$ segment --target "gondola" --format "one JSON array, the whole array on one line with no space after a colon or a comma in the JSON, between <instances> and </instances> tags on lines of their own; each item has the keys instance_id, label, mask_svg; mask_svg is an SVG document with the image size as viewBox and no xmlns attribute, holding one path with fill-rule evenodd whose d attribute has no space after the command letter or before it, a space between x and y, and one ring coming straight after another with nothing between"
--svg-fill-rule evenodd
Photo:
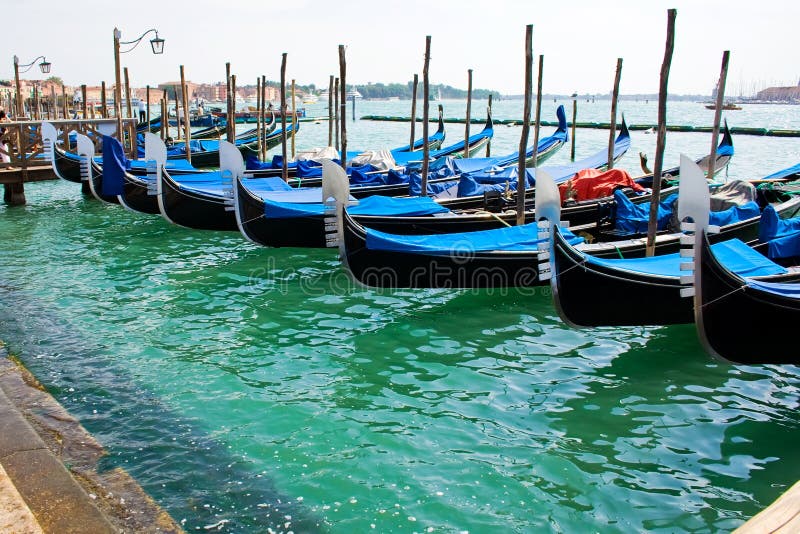
<instances>
[{"instance_id":1,"label":"gondola","mask_svg":"<svg viewBox=\"0 0 800 534\"><path fill-rule=\"evenodd\" d=\"M473 157L486 147L491 140L494 134L493 122L491 112L491 108L488 108L486 121L482 130L470 136L466 143L467 149L465 154L465 140L461 140L449 146L430 150L429 157L431 160L449 156L463 158L469 158ZM419 150L413 152L403 151L395 151L393 154L397 165L403 166L407 166L414 163L421 164L423 153Z\"/></svg>"},{"instance_id":2,"label":"gondola","mask_svg":"<svg viewBox=\"0 0 800 534\"><path fill-rule=\"evenodd\" d=\"M262 197L250 190L245 183L237 180L235 190L236 215L240 218L238 226L247 239L265 246L278 247L324 247L328 242L325 235L325 218L319 205L315 206L306 203L293 209L284 205L289 199L283 201ZM390 213L360 208L350 211L351 217L361 225L386 232L401 234L439 234L485 230L514 224L515 214L494 214L478 208L468 212L450 213L446 216L439 212L422 214L414 203L418 197L397 199L412 204L405 213L398 207ZM561 172L557 179L566 179L586 165L604 165L608 150L604 150L571 166L561 166L543 171ZM599 203L590 209L586 205L575 207L575 215L581 214L585 219L596 221L602 211ZM380 187L367 188L351 187L349 194L358 199L370 198L367 192L380 192ZM454 202L465 205L462 199L440 199L439 204L447 211ZM618 138L620 155L629 142L626 129ZM471 199L474 206L480 208L485 199L481 196ZM534 211L529 209L526 213L526 223L534 220Z\"/></svg>"},{"instance_id":3,"label":"gondola","mask_svg":"<svg viewBox=\"0 0 800 534\"><path fill-rule=\"evenodd\" d=\"M553 275L551 281L554 302L560 316L567 323L574 327L663 325L689 323L694 320L692 300L681 296L686 284L681 277L688 274L680 268L686 251L645 258L601 258L591 255L597 249L590 245L570 246L560 227L555 227L551 254ZM738 239L722 240L722 236L732 235L726 227L724 231L714 235L715 250L730 268L746 277L766 280L795 281L800 278L800 271L790 271L766 258ZM696 222L709 217L709 190L702 172L687 159L680 173L679 219L690 218ZM800 210L800 205L795 199L777 206L776 210L787 215ZM713 224L722 216L730 214L711 214Z\"/></svg>"},{"instance_id":4,"label":"gondola","mask_svg":"<svg viewBox=\"0 0 800 534\"><path fill-rule=\"evenodd\" d=\"M504 233L521 232L510 227L487 231L441 235L408 236L385 233L364 227L356 221L343 208L341 245L343 249L341 253L355 279L365 284L385 287L474 287L531 286L545 283L549 278L534 277L530 274L539 257L532 238L514 251L487 249L493 247L491 239L508 240ZM644 257L646 248L646 239L638 237L619 241L579 246L581 250L587 250L599 257ZM737 238L748 243L757 239L759 216L722 226L719 240ZM679 252L682 233L657 234L655 244L656 255ZM539 191L546 186L541 179L536 182L536 207L537 219L544 217L538 206L555 206L560 210L561 199L557 187L553 186L556 192L542 198ZM800 198L794 198L777 206L781 214L793 215L800 210ZM513 261L521 257L531 263L517 277ZM568 229L577 234L591 227L572 227ZM515 228L533 227L529 224Z\"/></svg>"},{"instance_id":5,"label":"gondola","mask_svg":"<svg viewBox=\"0 0 800 534\"><path fill-rule=\"evenodd\" d=\"M237 231L236 218L233 214L234 208L232 204L232 181L244 173L244 165L238 147L225 141L220 141L220 171L199 174L192 176L184 176L185 180L178 182L166 171L159 172L156 177L157 202L160 214L168 221L174 224L194 229L207 230ZM283 180L272 178L262 179L265 184L272 182L283 188L287 187Z\"/></svg>"},{"instance_id":6,"label":"gondola","mask_svg":"<svg viewBox=\"0 0 800 534\"><path fill-rule=\"evenodd\" d=\"M548 243L548 233L541 237L537 223L473 232L441 235L403 236L388 234L363 227L349 215L346 205L346 199L336 198L339 226L337 231L341 258L346 269L355 281L366 286L387 288L527 288L540 285L539 268L539 247ZM540 199L550 198L539 190L548 180L537 182L537 209ZM561 204L556 189L557 206ZM576 242L582 238L575 237Z\"/></svg>"},{"instance_id":7,"label":"gondola","mask_svg":"<svg viewBox=\"0 0 800 534\"><path fill-rule=\"evenodd\" d=\"M93 141L87 136L79 133L77 136L77 147L78 153L81 159L81 169L82 179L87 185L92 196L103 202L115 204L119 203L117 195L106 192L102 182L102 177L98 178L98 170L95 161L95 146Z\"/></svg>"},{"instance_id":8,"label":"gondola","mask_svg":"<svg viewBox=\"0 0 800 534\"><path fill-rule=\"evenodd\" d=\"M214 182L214 175L198 178L203 183L192 183L192 178L184 175L180 177L174 176L167 170L162 174L160 181L164 198L159 197L164 203L161 212L167 219L177 224L199 229L215 229L236 230L238 226L234 211L224 209L225 196L231 190L229 185ZM408 193L408 183L400 186L373 186L353 188L352 195L358 198L378 194L386 196L394 196ZM321 180L307 184L303 189L309 190L311 184L322 184ZM265 176L253 172L254 178L262 178ZM322 236L321 232L316 232L318 238Z\"/></svg>"},{"instance_id":9,"label":"gondola","mask_svg":"<svg viewBox=\"0 0 800 534\"><path fill-rule=\"evenodd\" d=\"M792 284L753 280L736 275L724 265L710 246L709 235L702 231L699 241L699 256L696 260L694 275L694 305L696 326L701 343L707 352L719 359L739 364L757 365L764 364L800 364L800 355L791 341L787 339L797 326L800 319L800 284Z\"/></svg>"},{"instance_id":10,"label":"gondola","mask_svg":"<svg viewBox=\"0 0 800 534\"><path fill-rule=\"evenodd\" d=\"M317 162L292 161L287 163L287 170L289 178L299 178L291 182L298 187L321 187L321 168ZM257 178L282 176L283 167L281 158L276 156L269 162L260 162L258 152L254 150L243 150L243 155L246 161L249 174ZM413 145L407 144L389 150L395 165L405 165L405 161L413 161L421 157L424 140L420 138L413 142L414 152L408 149ZM438 128L436 132L428 136L428 146L431 151L435 152L441 145L445 138L445 128L442 113L440 109ZM360 150L348 150L346 159L351 162L366 151ZM485 131L475 136L475 144L480 144L482 139L490 133Z\"/></svg>"}]
</instances>

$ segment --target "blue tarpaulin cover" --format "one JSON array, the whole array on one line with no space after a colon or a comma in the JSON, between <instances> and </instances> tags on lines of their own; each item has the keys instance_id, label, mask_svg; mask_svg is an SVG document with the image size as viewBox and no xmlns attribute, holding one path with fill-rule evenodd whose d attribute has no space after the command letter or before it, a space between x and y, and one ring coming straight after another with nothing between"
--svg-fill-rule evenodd
<instances>
[{"instance_id":1,"label":"blue tarpaulin cover","mask_svg":"<svg viewBox=\"0 0 800 534\"><path fill-rule=\"evenodd\" d=\"M451 254L464 255L482 251L522 251L535 252L539 243L549 239L539 239L537 223L481 231L447 234L425 235L394 235L366 228L366 245L368 249L409 253L436 255L447 255ZM568 230L563 231L570 244L582 243L583 238L577 237Z\"/></svg>"},{"instance_id":2,"label":"blue tarpaulin cover","mask_svg":"<svg viewBox=\"0 0 800 534\"><path fill-rule=\"evenodd\" d=\"M800 163L784 169L763 178L763 180L779 180L800 173Z\"/></svg>"},{"instance_id":3,"label":"blue tarpaulin cover","mask_svg":"<svg viewBox=\"0 0 800 534\"><path fill-rule=\"evenodd\" d=\"M109 136L103 136L103 167L102 194L106 196L123 195L124 175L127 165L127 159L124 153L124 149L118 140Z\"/></svg>"},{"instance_id":4,"label":"blue tarpaulin cover","mask_svg":"<svg viewBox=\"0 0 800 534\"><path fill-rule=\"evenodd\" d=\"M763 276L782 274L787 273L787 269L773 262L738 239L732 239L712 245L712 249L717 259L730 270L742 277ZM681 258L678 253L650 257L625 259L608 259L585 255L585 262L589 265L595 265L653 275L677 278L688 273L680 269L680 263L687 261L686 258Z\"/></svg>"},{"instance_id":5,"label":"blue tarpaulin cover","mask_svg":"<svg viewBox=\"0 0 800 534\"><path fill-rule=\"evenodd\" d=\"M742 221L753 218L759 217L761 214L760 208L756 202L751 201L740 205L737 205L725 210L716 212L713 211L709 213L709 224L712 225L722 226Z\"/></svg>"},{"instance_id":6,"label":"blue tarpaulin cover","mask_svg":"<svg viewBox=\"0 0 800 534\"><path fill-rule=\"evenodd\" d=\"M790 234L775 238L769 241L767 248L767 254L769 258L777 259L782 258L790 258L800 256L800 230Z\"/></svg>"},{"instance_id":7,"label":"blue tarpaulin cover","mask_svg":"<svg viewBox=\"0 0 800 534\"><path fill-rule=\"evenodd\" d=\"M777 238L783 237L800 231L800 217L785 219L781 219L774 207L768 204L764 209L761 215L758 239L762 242L767 242Z\"/></svg>"},{"instance_id":8,"label":"blue tarpaulin cover","mask_svg":"<svg viewBox=\"0 0 800 534\"><path fill-rule=\"evenodd\" d=\"M348 213L355 215L398 216L418 216L449 212L449 210L428 197L406 198L401 199L374 195L360 200L357 205L348 207ZM265 218L286 218L316 216L322 215L326 209L322 203L308 203L282 202L270 200L265 200Z\"/></svg>"},{"instance_id":9,"label":"blue tarpaulin cover","mask_svg":"<svg viewBox=\"0 0 800 534\"><path fill-rule=\"evenodd\" d=\"M634 204L622 191L618 190L613 193L616 203L615 229L625 232L635 234L639 234L646 233L648 228L650 203ZM666 197L659 203L657 219L657 226L658 230L663 230L667 228L673 213L675 200L678 198L678 194L674 193Z\"/></svg>"}]
</instances>

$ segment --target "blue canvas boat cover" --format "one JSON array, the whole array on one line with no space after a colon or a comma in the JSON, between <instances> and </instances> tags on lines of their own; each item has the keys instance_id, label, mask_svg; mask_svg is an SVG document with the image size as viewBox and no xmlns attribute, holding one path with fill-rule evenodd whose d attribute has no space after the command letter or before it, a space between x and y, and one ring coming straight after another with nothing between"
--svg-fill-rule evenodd
<instances>
[{"instance_id":1,"label":"blue canvas boat cover","mask_svg":"<svg viewBox=\"0 0 800 534\"><path fill-rule=\"evenodd\" d=\"M762 212L759 224L759 230L758 239L762 242L766 242L795 233L800 231L800 217L796 217L787 219L782 219L772 205L767 205Z\"/></svg>"},{"instance_id":2,"label":"blue canvas boat cover","mask_svg":"<svg viewBox=\"0 0 800 534\"><path fill-rule=\"evenodd\" d=\"M776 172L761 179L765 180L781 180L800 173L800 163Z\"/></svg>"},{"instance_id":3,"label":"blue canvas boat cover","mask_svg":"<svg viewBox=\"0 0 800 534\"><path fill-rule=\"evenodd\" d=\"M767 247L767 256L772 259L789 258L800 256L800 230L798 230L793 233L786 234L781 237L774 238L769 241Z\"/></svg>"},{"instance_id":4,"label":"blue canvas boat cover","mask_svg":"<svg viewBox=\"0 0 800 534\"><path fill-rule=\"evenodd\" d=\"M244 186L249 190L257 194L262 192L281 191L291 191L294 189L281 178L273 177L271 178L244 178L241 180Z\"/></svg>"},{"instance_id":5,"label":"blue canvas boat cover","mask_svg":"<svg viewBox=\"0 0 800 534\"><path fill-rule=\"evenodd\" d=\"M639 234L646 233L648 228L650 203L637 204L633 203L621 190L615 190L614 197L616 202L615 223L615 229L624 232L634 234ZM677 192L666 197L659 203L657 219L657 226L658 230L663 230L667 228L674 211L674 204L678 197Z\"/></svg>"},{"instance_id":6,"label":"blue canvas boat cover","mask_svg":"<svg viewBox=\"0 0 800 534\"><path fill-rule=\"evenodd\" d=\"M762 214L758 205L755 201L750 201L740 205L736 205L721 211L713 211L709 213L709 224L713 225L722 226L758 217Z\"/></svg>"},{"instance_id":7,"label":"blue canvas boat cover","mask_svg":"<svg viewBox=\"0 0 800 534\"><path fill-rule=\"evenodd\" d=\"M127 160L121 143L116 139L112 137L103 135L103 167L102 194L108 196L120 195L123 194L124 178L125 171L127 167Z\"/></svg>"},{"instance_id":8,"label":"blue canvas boat cover","mask_svg":"<svg viewBox=\"0 0 800 534\"><path fill-rule=\"evenodd\" d=\"M509 251L536 252L539 242L546 242L549 238L542 239L538 238L538 228L536 222L531 224L472 232L428 235L394 235L366 228L366 245L368 249L408 253L434 255L452 255L467 256L475 252L488 251ZM583 238L578 237L565 229L564 234L571 245L583 242Z\"/></svg>"},{"instance_id":9,"label":"blue canvas boat cover","mask_svg":"<svg viewBox=\"0 0 800 534\"><path fill-rule=\"evenodd\" d=\"M787 273L787 269L773 262L738 239L732 239L711 245L716 258L728 269L742 277L767 276ZM625 259L599 258L589 255L584 255L586 264L635 272L650 275L677 278L688 273L680 269L680 264L687 260L676 253L650 257Z\"/></svg>"},{"instance_id":10,"label":"blue canvas boat cover","mask_svg":"<svg viewBox=\"0 0 800 534\"><path fill-rule=\"evenodd\" d=\"M348 213L355 215L394 216L422 216L449 212L449 210L427 197L405 198L396 198L375 195L361 199L357 205L348 207ZM324 214L325 206L321 203L308 203L282 202L270 200L265 200L265 218L287 218L317 216Z\"/></svg>"}]
</instances>

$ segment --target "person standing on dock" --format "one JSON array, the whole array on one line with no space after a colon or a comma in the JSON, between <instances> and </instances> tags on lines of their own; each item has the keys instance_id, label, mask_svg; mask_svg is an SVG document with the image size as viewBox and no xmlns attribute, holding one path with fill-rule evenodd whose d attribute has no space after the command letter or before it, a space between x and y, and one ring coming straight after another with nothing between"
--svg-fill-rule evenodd
<instances>
[{"instance_id":1,"label":"person standing on dock","mask_svg":"<svg viewBox=\"0 0 800 534\"><path fill-rule=\"evenodd\" d=\"M146 120L146 112L147 104L143 101L145 100L139 100L138 105L139 118L139 122L140 124L145 122Z\"/></svg>"}]
</instances>

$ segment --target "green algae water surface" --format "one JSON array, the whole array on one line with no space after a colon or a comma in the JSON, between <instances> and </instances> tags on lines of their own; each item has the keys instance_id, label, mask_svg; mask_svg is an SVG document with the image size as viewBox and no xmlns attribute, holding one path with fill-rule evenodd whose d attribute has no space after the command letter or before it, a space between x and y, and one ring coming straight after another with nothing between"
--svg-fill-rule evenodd
<instances>
[{"instance_id":1,"label":"green algae water surface","mask_svg":"<svg viewBox=\"0 0 800 534\"><path fill-rule=\"evenodd\" d=\"M106 466L126 468L188 532L534 532L727 531L756 513L800 477L798 397L800 373L796 367L742 367L715 363L700 350L693 327L571 330L560 322L545 292L375 291L351 286L333 251L256 248L234 233L198 232L83 198L75 184L48 182L26 186L28 207L0 209L0 338L109 451ZM739 137L731 174L742 178L767 174L800 159L796 140ZM679 149L698 156L710 147L710 135L671 135L667 165ZM395 127L358 121L352 130L366 132L359 145L390 137ZM586 154L599 149L607 133L578 132ZM297 141L324 139L328 125L304 124ZM654 136L634 133L629 168ZM513 147L513 127L494 143Z\"/></svg>"}]
</instances>

